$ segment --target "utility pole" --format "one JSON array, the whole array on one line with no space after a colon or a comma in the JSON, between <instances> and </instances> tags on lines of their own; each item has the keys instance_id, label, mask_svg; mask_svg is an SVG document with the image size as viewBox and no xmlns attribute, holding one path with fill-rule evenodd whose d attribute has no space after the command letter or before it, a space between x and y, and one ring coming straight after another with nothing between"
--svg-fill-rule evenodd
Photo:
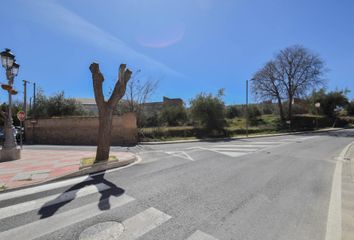
<instances>
[{"instance_id":1,"label":"utility pole","mask_svg":"<svg viewBox=\"0 0 354 240\"><path fill-rule=\"evenodd\" d=\"M246 135L248 139L248 132L249 118L248 103L248 80L246 80Z\"/></svg>"},{"instance_id":2,"label":"utility pole","mask_svg":"<svg viewBox=\"0 0 354 240\"><path fill-rule=\"evenodd\" d=\"M27 115L27 83L29 83L29 81L25 80L23 80L24 88L24 101L23 112L24 110L26 117Z\"/></svg>"},{"instance_id":3,"label":"utility pole","mask_svg":"<svg viewBox=\"0 0 354 240\"><path fill-rule=\"evenodd\" d=\"M35 118L36 112L36 83L33 83L33 111L32 109L33 113L33 118Z\"/></svg>"}]
</instances>

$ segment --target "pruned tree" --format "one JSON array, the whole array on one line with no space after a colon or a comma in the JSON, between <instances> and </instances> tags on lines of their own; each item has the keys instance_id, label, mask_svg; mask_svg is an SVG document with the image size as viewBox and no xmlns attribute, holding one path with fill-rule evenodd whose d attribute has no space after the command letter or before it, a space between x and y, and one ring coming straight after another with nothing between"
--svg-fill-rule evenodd
<instances>
[{"instance_id":1,"label":"pruned tree","mask_svg":"<svg viewBox=\"0 0 354 240\"><path fill-rule=\"evenodd\" d=\"M255 74L253 82L253 88L254 92L263 98L275 99L277 100L282 120L285 119L282 107L282 101L286 100L288 105L288 114L287 118L291 121L292 117L292 105L295 97L301 97L307 94L314 89L324 85L324 80L322 77L325 71L324 67L324 63L320 57L309 50L299 45L295 45L284 49L279 52L272 61L268 62L262 69Z\"/></svg>"},{"instance_id":2,"label":"pruned tree","mask_svg":"<svg viewBox=\"0 0 354 240\"><path fill-rule=\"evenodd\" d=\"M92 63L89 68L92 74L93 84L95 99L98 109L99 117L99 121L98 138L96 155L95 162L105 161L108 160L109 156L111 140L111 134L112 122L113 110L125 93L127 84L132 74L132 72L128 69L126 69L126 64L121 64L119 68L118 74L118 78L111 95L109 99L105 101L102 87L104 79L99 67L99 63Z\"/></svg>"}]
</instances>

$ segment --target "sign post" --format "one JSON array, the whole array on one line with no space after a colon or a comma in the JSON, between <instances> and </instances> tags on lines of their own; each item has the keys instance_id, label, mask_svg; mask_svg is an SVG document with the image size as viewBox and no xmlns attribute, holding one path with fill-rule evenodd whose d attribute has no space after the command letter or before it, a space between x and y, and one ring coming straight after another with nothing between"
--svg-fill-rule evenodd
<instances>
[{"instance_id":1,"label":"sign post","mask_svg":"<svg viewBox=\"0 0 354 240\"><path fill-rule=\"evenodd\" d=\"M22 150L23 147L23 122L26 118L26 115L24 111L20 111L17 113L17 117L20 122L20 144Z\"/></svg>"}]
</instances>

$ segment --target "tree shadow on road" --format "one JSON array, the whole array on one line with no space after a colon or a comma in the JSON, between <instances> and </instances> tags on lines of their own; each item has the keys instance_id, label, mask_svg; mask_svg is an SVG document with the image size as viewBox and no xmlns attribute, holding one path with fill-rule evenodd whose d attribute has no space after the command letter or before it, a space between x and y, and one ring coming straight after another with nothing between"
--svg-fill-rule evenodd
<instances>
[{"instance_id":1,"label":"tree shadow on road","mask_svg":"<svg viewBox=\"0 0 354 240\"><path fill-rule=\"evenodd\" d=\"M109 181L104 178L105 171L103 171L98 173L90 174L87 179L71 187L54 199L46 203L39 209L38 213L41 217L39 218L44 219L53 216L60 208L74 200L77 196L77 192L81 189L87 186L91 185L96 186L99 193L101 194L98 204L99 210L110 210L110 205L109 198L112 196L117 197L121 196L125 191L124 189L118 187L113 183ZM109 187L108 189L100 190L97 185L101 183L106 185Z\"/></svg>"}]
</instances>

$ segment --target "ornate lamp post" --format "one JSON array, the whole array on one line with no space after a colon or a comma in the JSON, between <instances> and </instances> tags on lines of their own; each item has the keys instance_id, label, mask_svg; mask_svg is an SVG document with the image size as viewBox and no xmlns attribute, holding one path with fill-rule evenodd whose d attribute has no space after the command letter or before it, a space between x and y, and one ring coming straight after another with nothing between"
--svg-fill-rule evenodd
<instances>
[{"instance_id":1,"label":"ornate lamp post","mask_svg":"<svg viewBox=\"0 0 354 240\"><path fill-rule=\"evenodd\" d=\"M19 70L20 65L15 62L15 56L11 53L10 49L4 49L6 50L0 53L1 57L2 66L6 69L6 76L8 81L8 85L2 85L3 89L8 91L8 110L5 114L5 123L4 130L5 140L2 148L0 157L1 161L15 160L20 158L20 149L17 148L16 140L15 140L13 123L12 114L12 95L18 94L13 88L14 79L17 75Z\"/></svg>"}]
</instances>

